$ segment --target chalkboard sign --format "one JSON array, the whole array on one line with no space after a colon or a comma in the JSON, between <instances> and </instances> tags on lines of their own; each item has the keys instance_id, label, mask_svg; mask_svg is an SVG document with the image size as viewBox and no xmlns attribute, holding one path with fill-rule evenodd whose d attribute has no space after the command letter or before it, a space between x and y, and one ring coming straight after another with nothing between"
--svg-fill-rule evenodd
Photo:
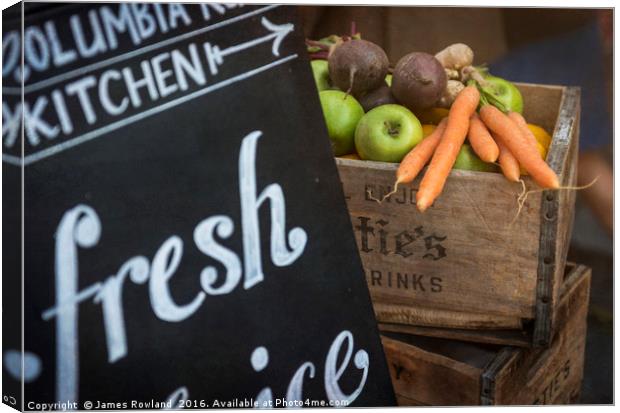
<instances>
[{"instance_id":1,"label":"chalkboard sign","mask_svg":"<svg viewBox=\"0 0 620 413\"><path fill-rule=\"evenodd\" d=\"M20 17L3 16L3 193L5 313L11 327L20 329L21 225L23 218L23 357L19 330L4 334L4 402L27 409L180 408L328 406L377 406L394 404L394 397L365 281L299 27L292 7L201 4L80 3L26 7L22 35ZM21 43L25 46L22 66Z\"/></svg>"}]
</instances>

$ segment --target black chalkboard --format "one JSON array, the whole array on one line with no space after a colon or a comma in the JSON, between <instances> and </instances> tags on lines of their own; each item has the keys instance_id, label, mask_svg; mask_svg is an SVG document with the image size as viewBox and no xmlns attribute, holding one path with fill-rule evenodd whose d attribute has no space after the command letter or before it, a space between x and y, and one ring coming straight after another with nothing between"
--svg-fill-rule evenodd
<instances>
[{"instance_id":1,"label":"black chalkboard","mask_svg":"<svg viewBox=\"0 0 620 413\"><path fill-rule=\"evenodd\" d=\"M19 321L20 299L20 226L23 218L23 266L25 378L23 408L140 408L179 407L192 408L253 406L272 399L274 408L297 398L311 407L351 401L353 406L394 405L394 397L362 271L294 7L115 3L26 6L24 26L25 68L19 64L20 18L3 17L3 209L4 237L3 264L5 284L5 315ZM20 388L5 361L21 349L3 346L5 394ZM22 112L27 119L22 143L20 121ZM19 347L18 331L6 343ZM22 173L24 214L20 215ZM21 102L21 77L25 99Z\"/></svg>"}]
</instances>

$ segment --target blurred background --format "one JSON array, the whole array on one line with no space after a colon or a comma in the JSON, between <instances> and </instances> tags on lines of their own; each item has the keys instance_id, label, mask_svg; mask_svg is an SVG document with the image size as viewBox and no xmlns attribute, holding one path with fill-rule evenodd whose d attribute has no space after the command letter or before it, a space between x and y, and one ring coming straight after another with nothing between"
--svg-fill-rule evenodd
<instances>
[{"instance_id":1,"label":"blurred background","mask_svg":"<svg viewBox=\"0 0 620 413\"><path fill-rule=\"evenodd\" d=\"M460 42L467 44L475 51L475 64L488 64L493 74L513 81L578 86L582 87L581 104L580 151L578 170L578 184L584 185L599 177L592 187L578 192L575 221L568 259L591 267L593 271L584 379L581 396L581 404L611 404L613 400L613 143L612 135L613 85L613 9L495 8L439 7L305 6L300 7L306 38L317 39L333 34L348 34L353 21L363 38L384 47L392 65L410 51L422 51L434 54L453 43Z\"/></svg>"}]
</instances>

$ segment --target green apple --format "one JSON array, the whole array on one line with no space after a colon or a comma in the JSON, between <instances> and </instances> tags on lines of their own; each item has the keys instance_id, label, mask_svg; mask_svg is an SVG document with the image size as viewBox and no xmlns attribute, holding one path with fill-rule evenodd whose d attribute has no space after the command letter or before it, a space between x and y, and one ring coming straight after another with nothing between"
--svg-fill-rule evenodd
<instances>
[{"instance_id":1,"label":"green apple","mask_svg":"<svg viewBox=\"0 0 620 413\"><path fill-rule=\"evenodd\" d=\"M392 74L387 74L385 78L385 81L390 88L392 84Z\"/></svg>"},{"instance_id":2,"label":"green apple","mask_svg":"<svg viewBox=\"0 0 620 413\"><path fill-rule=\"evenodd\" d=\"M339 156L353 153L355 149L354 140L355 132L357 124L364 115L363 109L359 102L352 96L337 90L327 90L319 92L319 96L327 128L333 151L335 156Z\"/></svg>"},{"instance_id":3,"label":"green apple","mask_svg":"<svg viewBox=\"0 0 620 413\"><path fill-rule=\"evenodd\" d=\"M327 90L331 88L330 84L329 75L328 64L327 60L311 60L311 66L312 70L314 79L318 90L320 91Z\"/></svg>"},{"instance_id":4,"label":"green apple","mask_svg":"<svg viewBox=\"0 0 620 413\"><path fill-rule=\"evenodd\" d=\"M421 124L415 115L403 106L395 104L385 104L377 107L369 111L359 122L355 134L355 146L361 159L389 162L400 162L407 153L423 139L423 130Z\"/></svg>"},{"instance_id":5,"label":"green apple","mask_svg":"<svg viewBox=\"0 0 620 413\"><path fill-rule=\"evenodd\" d=\"M473 171L490 172L494 172L498 171L498 167L492 163L487 163L481 160L475 153L471 146L467 144L463 144L460 150L454 165L453 169L469 170Z\"/></svg>"},{"instance_id":6,"label":"green apple","mask_svg":"<svg viewBox=\"0 0 620 413\"><path fill-rule=\"evenodd\" d=\"M483 91L492 96L489 103L494 104L493 99L500 103L500 109L522 113L523 109L523 98L518 88L512 83L502 78L486 74L483 79L488 83L482 87Z\"/></svg>"}]
</instances>

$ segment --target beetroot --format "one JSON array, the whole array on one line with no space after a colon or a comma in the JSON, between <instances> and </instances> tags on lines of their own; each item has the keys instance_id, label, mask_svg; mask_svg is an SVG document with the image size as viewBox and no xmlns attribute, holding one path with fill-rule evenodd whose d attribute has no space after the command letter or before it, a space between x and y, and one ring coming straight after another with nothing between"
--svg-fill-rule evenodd
<instances>
[{"instance_id":1,"label":"beetroot","mask_svg":"<svg viewBox=\"0 0 620 413\"><path fill-rule=\"evenodd\" d=\"M382 85L388 70L389 62L386 54L379 46L369 41L358 39L354 39L345 42L337 46L328 58L329 72L332 83L340 89L357 97L375 89Z\"/></svg>"},{"instance_id":2,"label":"beetroot","mask_svg":"<svg viewBox=\"0 0 620 413\"><path fill-rule=\"evenodd\" d=\"M397 103L389 87L385 84L378 88L366 94L358 100L361 105L366 113L367 112L376 107L386 104L393 104Z\"/></svg>"},{"instance_id":3,"label":"beetroot","mask_svg":"<svg viewBox=\"0 0 620 413\"><path fill-rule=\"evenodd\" d=\"M429 54L420 52L413 52L401 58L394 69L392 81L392 92L397 101L413 111L431 108L435 105L442 96L446 88L447 82L447 77L444 69L440 62L433 56Z\"/></svg>"}]
</instances>

